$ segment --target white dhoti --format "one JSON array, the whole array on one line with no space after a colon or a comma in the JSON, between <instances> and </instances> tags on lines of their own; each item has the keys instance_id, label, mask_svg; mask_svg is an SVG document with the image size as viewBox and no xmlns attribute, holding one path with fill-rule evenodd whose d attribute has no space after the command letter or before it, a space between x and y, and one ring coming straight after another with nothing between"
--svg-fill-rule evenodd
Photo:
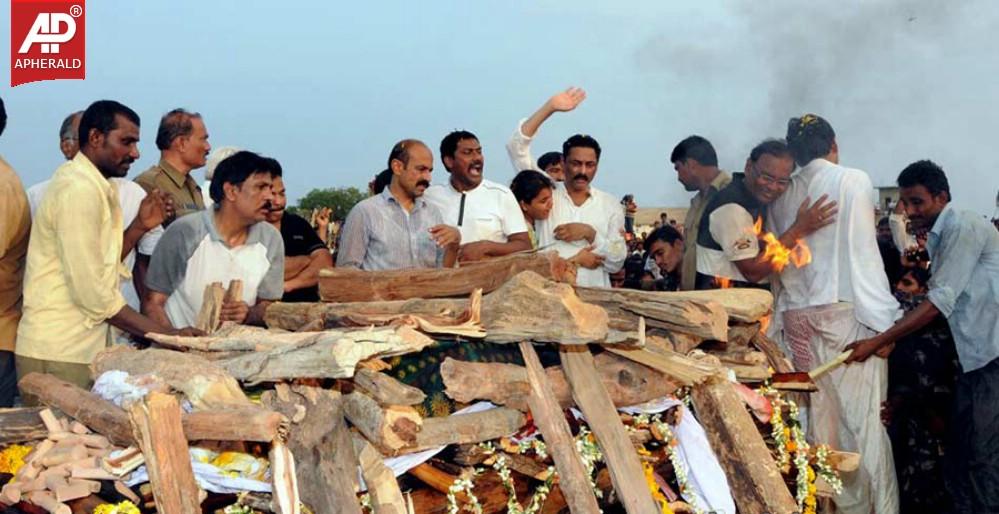
<instances>
[{"instance_id":1,"label":"white dhoti","mask_svg":"<svg viewBox=\"0 0 999 514\"><path fill-rule=\"evenodd\" d=\"M841 366L819 379L817 383L819 390L811 395L808 425L808 438L812 443L829 444L832 448L861 453L861 467L855 472L843 475L843 493L836 497L837 512L853 514L894 514L898 512L898 491L889 438L880 418L881 403L886 399L887 379L887 361L873 356L865 362ZM839 303L783 312L784 336L797 369L802 372L835 358L852 342L873 336L874 332L857 321L852 303Z\"/></svg>"}]
</instances>

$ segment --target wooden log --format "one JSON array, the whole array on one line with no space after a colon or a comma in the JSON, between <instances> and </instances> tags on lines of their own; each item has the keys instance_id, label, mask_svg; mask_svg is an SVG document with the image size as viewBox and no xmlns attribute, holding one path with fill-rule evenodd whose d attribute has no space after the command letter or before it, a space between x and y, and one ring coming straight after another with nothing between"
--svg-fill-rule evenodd
<instances>
[{"instance_id":1,"label":"wooden log","mask_svg":"<svg viewBox=\"0 0 999 514\"><path fill-rule=\"evenodd\" d=\"M47 491L35 491L28 494L28 501L44 509L51 514L72 514L72 510L66 505L60 502L58 502L53 494Z\"/></svg>"},{"instance_id":2,"label":"wooden log","mask_svg":"<svg viewBox=\"0 0 999 514\"><path fill-rule=\"evenodd\" d=\"M180 405L172 395L153 392L142 402L137 402L131 406L129 413L133 428L134 436L143 452L158 511L182 514L197 514L201 512L199 499L200 491L194 478L187 441L183 433Z\"/></svg>"},{"instance_id":3,"label":"wooden log","mask_svg":"<svg viewBox=\"0 0 999 514\"><path fill-rule=\"evenodd\" d=\"M723 380L713 380L692 387L691 397L699 420L707 433L708 439L726 474L737 509L742 514L790 514L797 511L797 505L784 483L779 471L754 422L731 383Z\"/></svg>"},{"instance_id":4,"label":"wooden log","mask_svg":"<svg viewBox=\"0 0 999 514\"><path fill-rule=\"evenodd\" d=\"M384 464L382 455L368 442L363 437L357 436L352 438L354 452L360 465L361 473L371 497L371 506L373 514L407 514L407 505L393 472Z\"/></svg>"},{"instance_id":5,"label":"wooden log","mask_svg":"<svg viewBox=\"0 0 999 514\"><path fill-rule=\"evenodd\" d=\"M605 350L663 373L676 383L686 386L702 382L719 371L716 367L710 366L677 353L664 350L655 351L642 348L630 349L617 348L608 346Z\"/></svg>"},{"instance_id":6,"label":"wooden log","mask_svg":"<svg viewBox=\"0 0 999 514\"><path fill-rule=\"evenodd\" d=\"M300 500L294 458L288 447L281 440L275 440L271 445L269 453L269 460L271 465L272 485L272 510L277 514L300 514L302 510L300 506Z\"/></svg>"},{"instance_id":7,"label":"wooden log","mask_svg":"<svg viewBox=\"0 0 999 514\"><path fill-rule=\"evenodd\" d=\"M440 365L440 372L446 388L445 393L456 401L467 403L477 399L486 400L523 411L528 410L527 395L531 392L525 367L501 363L480 363L461 361L448 358ZM662 373L645 366L608 353L602 353L595 357L602 383L617 406L631 406L673 393L679 386L671 379ZM562 408L573 406L572 394L561 367L550 367L545 370L554 395Z\"/></svg>"},{"instance_id":8,"label":"wooden log","mask_svg":"<svg viewBox=\"0 0 999 514\"><path fill-rule=\"evenodd\" d=\"M408 406L381 406L372 398L359 392L355 392L344 396L344 415L364 436L384 453L393 455L403 448L416 444L417 434L421 429L423 420L413 408Z\"/></svg>"},{"instance_id":9,"label":"wooden log","mask_svg":"<svg viewBox=\"0 0 999 514\"><path fill-rule=\"evenodd\" d=\"M201 310L199 311L195 327L207 334L214 332L219 327L220 321L221 309L223 302L225 291L221 282L214 282L205 286Z\"/></svg>"},{"instance_id":10,"label":"wooden log","mask_svg":"<svg viewBox=\"0 0 999 514\"><path fill-rule=\"evenodd\" d=\"M49 434L39 414L44 408L37 407L35 408L18 408L0 409L0 445L6 445L43 439Z\"/></svg>"},{"instance_id":11,"label":"wooden log","mask_svg":"<svg viewBox=\"0 0 999 514\"><path fill-rule=\"evenodd\" d=\"M19 389L39 398L41 402L54 407L108 438L117 445L128 446L134 442L128 415L124 410L92 393L48 374L30 373L19 382ZM184 433L190 441L205 440L253 441L268 442L286 433L287 421L280 414L253 406L242 408L197 412L185 415L183 419Z\"/></svg>"},{"instance_id":12,"label":"wooden log","mask_svg":"<svg viewBox=\"0 0 999 514\"><path fill-rule=\"evenodd\" d=\"M574 514L601 512L589 483L589 478L576 447L572 434L560 405L555 397L547 376L531 344L527 342L521 342L520 349L525 362L530 388L528 402L534 421L544 438L548 451L552 456L559 475L559 486L567 505Z\"/></svg>"},{"instance_id":13,"label":"wooden log","mask_svg":"<svg viewBox=\"0 0 999 514\"><path fill-rule=\"evenodd\" d=\"M447 445L483 442L513 434L525 425L527 419L519 410L501 407L479 412L453 415L445 417L429 418L423 420L421 429L416 433L416 439L413 446L402 449L399 453L411 453Z\"/></svg>"},{"instance_id":14,"label":"wooden log","mask_svg":"<svg viewBox=\"0 0 999 514\"><path fill-rule=\"evenodd\" d=\"M564 371L571 386L573 398L582 411L600 446L615 489L625 510L630 514L652 514L660 512L647 486L643 469L625 428L622 423L609 394L602 385L593 357L588 348L571 348L561 347L560 354Z\"/></svg>"},{"instance_id":15,"label":"wooden log","mask_svg":"<svg viewBox=\"0 0 999 514\"><path fill-rule=\"evenodd\" d=\"M234 378L218 365L201 358L185 353L161 349L136 350L125 346L116 346L100 352L91 364L92 376L96 378L106 371L117 370L124 371L133 376L148 374L156 375L174 389L183 392L196 410L203 410L233 407L243 407L252 405Z\"/></svg>"},{"instance_id":16,"label":"wooden log","mask_svg":"<svg viewBox=\"0 0 999 514\"><path fill-rule=\"evenodd\" d=\"M582 301L601 306L608 311L610 318L610 328L623 331L632 331L637 325L639 317L645 317L649 327L691 334L700 338L723 341L727 340L729 317L722 305L707 298L677 297L667 292L653 292L619 289L577 287L576 291Z\"/></svg>"},{"instance_id":17,"label":"wooden log","mask_svg":"<svg viewBox=\"0 0 999 514\"><path fill-rule=\"evenodd\" d=\"M358 326L356 320L369 321L380 319L382 324L390 324L394 316L412 315L433 320L439 324L458 324L469 307L469 301L464 299L416 299L389 301L367 301L336 303L319 302L313 303L302 302L288 303L276 302L267 307L264 320L269 328L294 331L318 330L342 327ZM379 322L368 325L380 326Z\"/></svg>"},{"instance_id":18,"label":"wooden log","mask_svg":"<svg viewBox=\"0 0 999 514\"><path fill-rule=\"evenodd\" d=\"M751 344L764 353L770 366L778 373L791 373L796 371L784 353L777 344L768 338L762 332L758 332L753 338Z\"/></svg>"},{"instance_id":19,"label":"wooden log","mask_svg":"<svg viewBox=\"0 0 999 514\"><path fill-rule=\"evenodd\" d=\"M481 289L486 293L496 290L517 273L529 270L548 278L561 281L574 280L574 269L554 252L516 254L463 265L456 269L406 269L376 272L345 268L332 268L321 270L319 276L319 289L322 300L326 302L339 302L395 300L414 298L437 298L466 296L476 289Z\"/></svg>"},{"instance_id":20,"label":"wooden log","mask_svg":"<svg viewBox=\"0 0 999 514\"><path fill-rule=\"evenodd\" d=\"M356 461L343 418L342 396L337 392L314 387L278 384L273 391L266 391L261 398L263 404L285 414L293 419L287 445L295 459L295 475L301 499L314 512L345 513L361 514L355 493ZM342 436L347 436L347 448L341 448Z\"/></svg>"},{"instance_id":21,"label":"wooden log","mask_svg":"<svg viewBox=\"0 0 999 514\"><path fill-rule=\"evenodd\" d=\"M423 402L426 396L420 389L405 384L385 374L360 367L354 374L354 385L383 405L415 405Z\"/></svg>"}]
</instances>

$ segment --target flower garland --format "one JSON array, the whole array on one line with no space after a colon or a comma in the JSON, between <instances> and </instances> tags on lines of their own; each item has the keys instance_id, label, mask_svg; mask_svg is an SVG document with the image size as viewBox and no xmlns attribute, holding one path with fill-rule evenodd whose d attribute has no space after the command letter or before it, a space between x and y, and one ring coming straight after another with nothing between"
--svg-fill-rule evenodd
<instances>
[{"instance_id":1,"label":"flower garland","mask_svg":"<svg viewBox=\"0 0 999 514\"><path fill-rule=\"evenodd\" d=\"M662 420L661 415L657 414L651 416L644 414L635 417L636 426L649 426L653 433L657 433L663 442L668 457L671 463L681 494L694 511L698 514L703 514L703 509L699 506L697 495L689 485L688 470L684 462L677 451L678 441L670 425Z\"/></svg>"},{"instance_id":2,"label":"flower garland","mask_svg":"<svg viewBox=\"0 0 999 514\"><path fill-rule=\"evenodd\" d=\"M667 499L661 490L658 483L655 478L655 472L653 467L650 463L643 459L641 462L647 486L655 503L658 505L662 514L674 514ZM637 450L640 456L652 456L651 452L640 446Z\"/></svg>"},{"instance_id":3,"label":"flower garland","mask_svg":"<svg viewBox=\"0 0 999 514\"><path fill-rule=\"evenodd\" d=\"M461 509L458 505L456 495L463 492L469 502L463 508L475 514L482 514L482 506L477 498L472 491L474 485L470 477L458 477L448 489L447 498L448 514L457 514ZM481 471L473 470L473 476Z\"/></svg>"},{"instance_id":4,"label":"flower garland","mask_svg":"<svg viewBox=\"0 0 999 514\"><path fill-rule=\"evenodd\" d=\"M815 474L809 462L809 446L799 421L799 413L797 405L794 401L786 400L789 410L789 417L792 421L791 430L793 437L793 447L787 450L795 452L794 463L797 470L796 479L796 500L803 514L816 514L816 488L814 484Z\"/></svg>"},{"instance_id":5,"label":"flower garland","mask_svg":"<svg viewBox=\"0 0 999 514\"><path fill-rule=\"evenodd\" d=\"M828 463L828 458L830 450L827 445L818 445L815 452L816 460L816 466L818 475L826 481L836 494L841 494L843 487L842 481L839 476Z\"/></svg>"},{"instance_id":6,"label":"flower garland","mask_svg":"<svg viewBox=\"0 0 999 514\"><path fill-rule=\"evenodd\" d=\"M101 504L96 507L93 512L95 514L140 514L140 510L131 502L127 500L117 504Z\"/></svg>"},{"instance_id":7,"label":"flower garland","mask_svg":"<svg viewBox=\"0 0 999 514\"><path fill-rule=\"evenodd\" d=\"M588 476L592 488L597 498L603 498L603 493L597 486L595 480L595 473L596 463L603 460L603 456L592 433L584 426L580 426L579 432L575 438L575 443L577 451L580 455L583 464Z\"/></svg>"},{"instance_id":8,"label":"flower garland","mask_svg":"<svg viewBox=\"0 0 999 514\"><path fill-rule=\"evenodd\" d=\"M30 446L12 444L0 452L0 472L15 475L25 463L24 458L34 449Z\"/></svg>"}]
</instances>

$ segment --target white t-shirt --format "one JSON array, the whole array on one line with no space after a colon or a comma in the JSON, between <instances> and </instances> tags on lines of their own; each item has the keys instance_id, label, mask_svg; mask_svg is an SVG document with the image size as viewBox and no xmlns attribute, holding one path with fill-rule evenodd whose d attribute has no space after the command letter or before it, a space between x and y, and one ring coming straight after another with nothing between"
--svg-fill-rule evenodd
<instances>
[{"instance_id":1,"label":"white t-shirt","mask_svg":"<svg viewBox=\"0 0 999 514\"><path fill-rule=\"evenodd\" d=\"M754 228L755 221L750 213L742 206L737 203L728 203L714 210L709 216L709 230L712 237L722 250L697 245L697 272L707 275L748 282L734 262L755 257L760 252Z\"/></svg>"},{"instance_id":2,"label":"white t-shirt","mask_svg":"<svg viewBox=\"0 0 999 514\"><path fill-rule=\"evenodd\" d=\"M119 202L122 212L123 226L127 228L137 216L140 205L147 193L143 188L133 181L122 178L111 178L110 182L118 189ZM136 256L136 250L144 255L152 255L158 242L162 235L164 230L160 225L144 234L135 247L123 261L124 269L131 271L134 267ZM120 278L120 289L128 305L138 312L140 308L140 300L133 283L131 275ZM50 181L47 180L31 187L26 191L32 216L42 199Z\"/></svg>"},{"instance_id":3,"label":"white t-shirt","mask_svg":"<svg viewBox=\"0 0 999 514\"><path fill-rule=\"evenodd\" d=\"M527 232L526 222L517 202L509 188L497 183L485 179L473 190L462 193L456 190L450 183L432 186L425 191L424 198L439 209L443 215L445 224L458 227L461 233L461 243L465 244L480 241L490 241L498 243L506 243L510 235ZM462 196L464 196L464 205L462 208Z\"/></svg>"}]
</instances>

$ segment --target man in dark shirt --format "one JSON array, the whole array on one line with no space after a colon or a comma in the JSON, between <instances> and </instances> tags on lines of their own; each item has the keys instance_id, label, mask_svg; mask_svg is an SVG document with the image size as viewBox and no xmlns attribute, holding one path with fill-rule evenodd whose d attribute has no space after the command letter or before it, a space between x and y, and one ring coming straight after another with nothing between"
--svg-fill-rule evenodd
<instances>
[{"instance_id":1,"label":"man in dark shirt","mask_svg":"<svg viewBox=\"0 0 999 514\"><path fill-rule=\"evenodd\" d=\"M712 197L706 206L696 234L696 289L711 289L725 287L768 287L766 280L772 272L777 271L783 266L770 256L759 240L764 209L787 189L795 164L787 145L781 140L766 140L755 147L746 162L744 174L734 174L731 183ZM823 196L809 207L807 199L800 207L796 223L778 238L781 245L793 251L799 240L835 220L835 202L826 202Z\"/></svg>"},{"instance_id":2,"label":"man in dark shirt","mask_svg":"<svg viewBox=\"0 0 999 514\"><path fill-rule=\"evenodd\" d=\"M281 301L288 302L316 302L320 300L318 289L318 280L319 270L333 267L332 255L305 218L284 211L287 204L286 189L283 183L281 166L275 159L267 158L268 171L271 172L273 197L270 210L267 216L267 221L280 230L284 245L285 253L284 294Z\"/></svg>"}]
</instances>

